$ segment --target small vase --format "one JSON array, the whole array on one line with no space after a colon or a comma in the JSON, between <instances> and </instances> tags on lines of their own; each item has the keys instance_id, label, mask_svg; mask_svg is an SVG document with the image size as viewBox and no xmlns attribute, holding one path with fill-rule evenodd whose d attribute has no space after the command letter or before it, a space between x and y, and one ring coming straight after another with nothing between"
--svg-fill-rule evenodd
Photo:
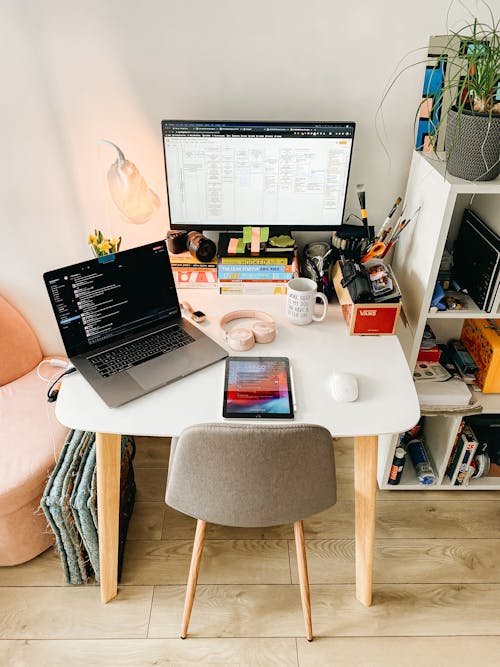
<instances>
[{"instance_id":1,"label":"small vase","mask_svg":"<svg viewBox=\"0 0 500 667\"><path fill-rule=\"evenodd\" d=\"M447 120L445 146L447 171L454 176L470 181L488 181L496 178L500 172L500 115L490 115L486 113L474 113L468 110L463 110L459 112L454 108L449 111Z\"/></svg>"}]
</instances>

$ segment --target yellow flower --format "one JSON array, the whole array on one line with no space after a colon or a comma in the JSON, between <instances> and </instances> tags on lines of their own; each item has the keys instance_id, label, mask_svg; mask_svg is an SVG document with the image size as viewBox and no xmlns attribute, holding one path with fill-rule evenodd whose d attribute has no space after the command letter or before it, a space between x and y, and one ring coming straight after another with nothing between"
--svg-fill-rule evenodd
<instances>
[{"instance_id":1,"label":"yellow flower","mask_svg":"<svg viewBox=\"0 0 500 667\"><path fill-rule=\"evenodd\" d=\"M98 249L105 253L108 253L111 248L111 244L108 239L103 239L103 241L99 244Z\"/></svg>"},{"instance_id":2,"label":"yellow flower","mask_svg":"<svg viewBox=\"0 0 500 667\"><path fill-rule=\"evenodd\" d=\"M96 229L93 234L90 234L88 238L88 243L92 248L94 256L99 257L108 254L118 252L121 242L121 237L117 237L112 239L105 238L102 232Z\"/></svg>"}]
</instances>

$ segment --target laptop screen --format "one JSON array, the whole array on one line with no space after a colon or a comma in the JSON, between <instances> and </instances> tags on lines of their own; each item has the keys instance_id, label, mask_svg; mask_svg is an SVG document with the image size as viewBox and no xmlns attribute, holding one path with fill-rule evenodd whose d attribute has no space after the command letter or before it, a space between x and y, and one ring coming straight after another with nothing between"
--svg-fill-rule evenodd
<instances>
[{"instance_id":1,"label":"laptop screen","mask_svg":"<svg viewBox=\"0 0 500 667\"><path fill-rule=\"evenodd\" d=\"M45 273L44 279L68 356L74 356L163 322L180 316L180 309L165 241L154 243L98 258Z\"/></svg>"}]
</instances>

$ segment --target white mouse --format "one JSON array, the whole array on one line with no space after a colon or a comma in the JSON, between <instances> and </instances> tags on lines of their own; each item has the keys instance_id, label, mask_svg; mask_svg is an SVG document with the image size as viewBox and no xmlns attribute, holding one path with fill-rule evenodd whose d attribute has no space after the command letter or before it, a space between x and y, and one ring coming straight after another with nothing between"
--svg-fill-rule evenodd
<instances>
[{"instance_id":1,"label":"white mouse","mask_svg":"<svg viewBox=\"0 0 500 667\"><path fill-rule=\"evenodd\" d=\"M331 389L333 397L337 402L350 402L355 401L358 397L358 385L356 377L347 373L341 373L337 374L334 374L331 379Z\"/></svg>"}]
</instances>

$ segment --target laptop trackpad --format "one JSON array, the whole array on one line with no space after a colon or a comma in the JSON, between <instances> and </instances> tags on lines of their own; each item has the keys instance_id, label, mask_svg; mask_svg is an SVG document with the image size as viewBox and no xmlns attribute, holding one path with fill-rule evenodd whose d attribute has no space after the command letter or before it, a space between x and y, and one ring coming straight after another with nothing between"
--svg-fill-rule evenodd
<instances>
[{"instance_id":1,"label":"laptop trackpad","mask_svg":"<svg viewBox=\"0 0 500 667\"><path fill-rule=\"evenodd\" d=\"M153 359L142 364L127 371L130 376L144 388L148 390L162 386L172 381L180 378L189 372L189 365L187 358L177 353L165 355L161 357Z\"/></svg>"}]
</instances>

